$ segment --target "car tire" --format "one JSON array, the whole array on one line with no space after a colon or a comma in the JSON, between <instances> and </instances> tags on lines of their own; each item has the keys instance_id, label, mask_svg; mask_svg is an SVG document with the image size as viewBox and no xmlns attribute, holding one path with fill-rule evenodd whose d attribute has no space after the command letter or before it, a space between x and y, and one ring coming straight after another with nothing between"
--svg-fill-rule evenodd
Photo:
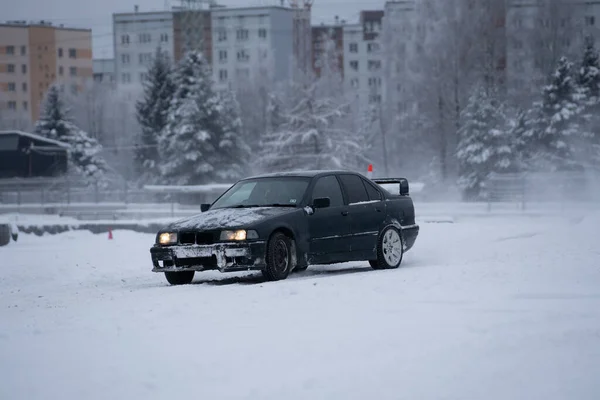
<instances>
[{"instance_id":1,"label":"car tire","mask_svg":"<svg viewBox=\"0 0 600 400\"><path fill-rule=\"evenodd\" d=\"M172 285L183 285L191 283L194 277L195 271L179 271L181 272L166 271L165 276L168 282Z\"/></svg>"},{"instance_id":2,"label":"car tire","mask_svg":"<svg viewBox=\"0 0 600 400\"><path fill-rule=\"evenodd\" d=\"M377 270L390 269L394 269L399 267L402 261L404 252L404 241L400 230L394 226L389 226L384 228L379 236L377 246L377 260L370 260L369 262L372 268Z\"/></svg>"},{"instance_id":3,"label":"car tire","mask_svg":"<svg viewBox=\"0 0 600 400\"><path fill-rule=\"evenodd\" d=\"M6 224L0 224L0 246L5 246L9 244L11 239L11 232L10 225Z\"/></svg>"},{"instance_id":4,"label":"car tire","mask_svg":"<svg viewBox=\"0 0 600 400\"><path fill-rule=\"evenodd\" d=\"M286 279L292 269L292 240L282 232L275 232L271 237L267 245L266 258L266 265L262 272L265 278L270 281L276 281Z\"/></svg>"}]
</instances>

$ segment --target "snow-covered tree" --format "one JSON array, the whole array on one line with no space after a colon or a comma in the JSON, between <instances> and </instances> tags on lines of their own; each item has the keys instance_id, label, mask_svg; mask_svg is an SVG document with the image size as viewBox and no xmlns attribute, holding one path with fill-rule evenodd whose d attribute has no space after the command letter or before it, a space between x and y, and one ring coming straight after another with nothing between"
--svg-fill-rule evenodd
<instances>
[{"instance_id":1,"label":"snow-covered tree","mask_svg":"<svg viewBox=\"0 0 600 400\"><path fill-rule=\"evenodd\" d=\"M586 96L594 103L599 102L600 92L600 56L594 45L594 41L588 37L586 41L583 58L578 73L578 83L585 91Z\"/></svg>"},{"instance_id":2,"label":"snow-covered tree","mask_svg":"<svg viewBox=\"0 0 600 400\"><path fill-rule=\"evenodd\" d=\"M215 166L215 176L218 181L233 182L243 176L248 174L247 169L252 150L245 141L243 135L243 125L240 115L240 106L233 92L228 91L219 96L222 105L218 113L219 121L219 125L215 130L218 142L217 149L219 158Z\"/></svg>"},{"instance_id":3,"label":"snow-covered tree","mask_svg":"<svg viewBox=\"0 0 600 400\"><path fill-rule=\"evenodd\" d=\"M143 83L143 97L136 104L136 116L141 128L141 134L138 138L135 159L137 172L141 182L148 183L155 182L158 178L157 164L159 160L158 145L158 137L167 123L167 115L172 97L175 91L175 87L171 78L171 64L167 54L158 47L153 61L149 68Z\"/></svg>"},{"instance_id":4,"label":"snow-covered tree","mask_svg":"<svg viewBox=\"0 0 600 400\"><path fill-rule=\"evenodd\" d=\"M39 119L36 123L34 129L35 133L53 140L65 141L65 138L70 134L72 127L72 122L68 114L69 110L66 105L59 85L52 85L48 90L45 97Z\"/></svg>"},{"instance_id":5,"label":"snow-covered tree","mask_svg":"<svg viewBox=\"0 0 600 400\"><path fill-rule=\"evenodd\" d=\"M89 184L98 184L105 185L105 174L108 170L108 166L101 155L102 147L96 139L90 137L87 133L76 126L73 122L69 114L69 109L65 103L61 89L54 84L48 91L40 118L36 124L35 132L43 136L66 143L70 145L69 156L70 167Z\"/></svg>"},{"instance_id":6,"label":"snow-covered tree","mask_svg":"<svg viewBox=\"0 0 600 400\"><path fill-rule=\"evenodd\" d=\"M161 134L159 141L159 149L161 160L159 168L162 180L171 184L201 184L234 179L240 172L240 162L244 152L240 150L241 140L232 140L239 128L239 118L235 115L232 123L227 113L232 111L232 106L226 102L214 91L210 66L207 60L200 52L193 51L187 53L175 68L173 79L176 90L170 105L166 125ZM221 170L225 166L230 167L228 171Z\"/></svg>"},{"instance_id":7,"label":"snow-covered tree","mask_svg":"<svg viewBox=\"0 0 600 400\"><path fill-rule=\"evenodd\" d=\"M459 140L456 153L459 164L459 177L458 184L463 189L465 197L470 199L486 197L485 183L492 172L506 172L512 165L512 151L507 132L504 128L505 115L502 106L495 100L487 94L485 88L479 88L470 99L467 106L461 114L461 128L459 132Z\"/></svg>"},{"instance_id":8,"label":"snow-covered tree","mask_svg":"<svg viewBox=\"0 0 600 400\"><path fill-rule=\"evenodd\" d=\"M563 56L559 61L555 71L551 76L549 84L544 87L542 100L535 103L533 119L531 129L527 136L531 139L528 151L531 156L531 160L537 169L551 171L570 169L576 165L573 156L573 142L578 139L581 115L583 108L582 103L583 99L582 90L577 86L573 77L572 63Z\"/></svg>"}]
</instances>

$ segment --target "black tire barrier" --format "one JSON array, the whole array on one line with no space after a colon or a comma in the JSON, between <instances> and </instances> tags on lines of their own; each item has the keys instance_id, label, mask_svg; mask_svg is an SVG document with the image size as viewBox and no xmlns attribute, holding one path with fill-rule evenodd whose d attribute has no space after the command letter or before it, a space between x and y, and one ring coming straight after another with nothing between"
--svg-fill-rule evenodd
<instances>
[{"instance_id":1,"label":"black tire barrier","mask_svg":"<svg viewBox=\"0 0 600 400\"><path fill-rule=\"evenodd\" d=\"M8 224L0 224L0 246L5 246L9 244L11 239L11 226Z\"/></svg>"}]
</instances>

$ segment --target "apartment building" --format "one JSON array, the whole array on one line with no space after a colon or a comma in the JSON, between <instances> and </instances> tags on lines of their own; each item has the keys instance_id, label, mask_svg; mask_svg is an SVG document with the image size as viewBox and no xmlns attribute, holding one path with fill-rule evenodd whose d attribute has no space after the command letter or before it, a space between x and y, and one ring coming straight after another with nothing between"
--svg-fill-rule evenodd
<instances>
[{"instance_id":1,"label":"apartment building","mask_svg":"<svg viewBox=\"0 0 600 400\"><path fill-rule=\"evenodd\" d=\"M139 86L144 78L156 52L157 48L161 48L171 59L175 59L174 28L174 13L170 11L158 12L137 12L138 8L132 13L123 13L113 14L114 70L116 81L119 85L130 85Z\"/></svg>"},{"instance_id":2,"label":"apartment building","mask_svg":"<svg viewBox=\"0 0 600 400\"><path fill-rule=\"evenodd\" d=\"M365 108L371 105L381 104L383 96L383 56L381 44L382 22L384 14L383 9L373 11L361 11L359 24L349 24L343 26L343 38L344 82L348 89L356 93L361 108Z\"/></svg>"},{"instance_id":3,"label":"apartment building","mask_svg":"<svg viewBox=\"0 0 600 400\"><path fill-rule=\"evenodd\" d=\"M91 30L70 28L61 25L57 26L45 21L34 22L20 21L11 21L0 25L0 107L4 119L27 119L32 122L38 119L40 112L40 107L47 90L54 82L61 82L66 89L74 93L82 90L85 81L92 78L92 55Z\"/></svg>"},{"instance_id":4,"label":"apartment building","mask_svg":"<svg viewBox=\"0 0 600 400\"><path fill-rule=\"evenodd\" d=\"M93 78L95 82L100 83L105 83L110 84L115 83L115 66L114 59L93 59Z\"/></svg>"},{"instance_id":5,"label":"apartment building","mask_svg":"<svg viewBox=\"0 0 600 400\"><path fill-rule=\"evenodd\" d=\"M326 41L332 40L334 44L334 50L338 55L337 63L340 69L340 72L343 78L344 68L344 44L343 37L344 39L343 26L346 22L344 21L340 23L336 16L336 23L332 25L323 24L319 26L312 26L312 53L311 58L313 71L318 78L321 74L321 68L320 61L324 53Z\"/></svg>"},{"instance_id":6,"label":"apartment building","mask_svg":"<svg viewBox=\"0 0 600 400\"><path fill-rule=\"evenodd\" d=\"M270 74L268 78L276 81L288 78L293 71L294 63L298 58L296 52L301 47L298 35L304 35L307 43L310 38L310 24L307 33L298 29L298 9L275 6L266 7L236 8L220 8L212 10L213 48L213 73L217 90L224 90L234 88L247 82L254 77Z\"/></svg>"},{"instance_id":7,"label":"apartment building","mask_svg":"<svg viewBox=\"0 0 600 400\"><path fill-rule=\"evenodd\" d=\"M507 80L508 88L513 94L522 96L523 103L529 102L531 98L539 95L540 87L547 79L548 75L555 67L556 60L563 55L567 56L576 63L581 56L585 40L590 39L595 42L597 48L600 47L600 0L569 0L543 7L544 3L535 2L530 0L510 0L507 12Z\"/></svg>"}]
</instances>

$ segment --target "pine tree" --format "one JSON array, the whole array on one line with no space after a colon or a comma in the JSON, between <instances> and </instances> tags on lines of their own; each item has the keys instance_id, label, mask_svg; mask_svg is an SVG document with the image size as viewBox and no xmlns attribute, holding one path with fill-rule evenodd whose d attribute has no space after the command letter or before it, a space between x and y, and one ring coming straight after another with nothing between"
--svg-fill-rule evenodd
<instances>
[{"instance_id":1,"label":"pine tree","mask_svg":"<svg viewBox=\"0 0 600 400\"><path fill-rule=\"evenodd\" d=\"M578 148L578 157L582 159L584 164L600 171L600 57L591 38L587 38L583 56L577 79L579 85L586 99L583 102L585 109L582 120L581 138Z\"/></svg>"},{"instance_id":2,"label":"pine tree","mask_svg":"<svg viewBox=\"0 0 600 400\"><path fill-rule=\"evenodd\" d=\"M240 176L243 170L243 143L239 135L239 119L237 115L232 117L226 114L236 108L230 100L225 101L214 91L210 66L202 54L196 51L187 53L175 68L173 79L176 89L170 105L166 125L161 134L159 141L159 149L161 157L160 169L162 181L172 184L186 185L230 181Z\"/></svg>"},{"instance_id":3,"label":"pine tree","mask_svg":"<svg viewBox=\"0 0 600 400\"><path fill-rule=\"evenodd\" d=\"M600 57L597 50L595 49L594 42L591 38L587 38L582 61L578 76L578 83L584 90L587 97L595 104L599 101L600 93Z\"/></svg>"},{"instance_id":4,"label":"pine tree","mask_svg":"<svg viewBox=\"0 0 600 400\"><path fill-rule=\"evenodd\" d=\"M503 126L505 119L503 107L487 94L484 88L478 88L471 97L466 107L461 114L461 127L458 132L459 140L456 153L459 164L459 177L458 184L462 188L467 199L479 199L487 197L486 182L492 172L508 172L513 165L513 156L507 131Z\"/></svg>"},{"instance_id":5,"label":"pine tree","mask_svg":"<svg viewBox=\"0 0 600 400\"><path fill-rule=\"evenodd\" d=\"M571 169L576 165L573 156L573 142L577 140L579 129L579 120L583 110L582 103L584 97L581 90L575 83L572 72L572 63L563 56L559 61L555 72L551 75L549 84L544 87L542 100L534 104L534 115L531 127L532 131L527 134L532 141L528 144L531 158L537 169L553 171Z\"/></svg>"},{"instance_id":6,"label":"pine tree","mask_svg":"<svg viewBox=\"0 0 600 400\"><path fill-rule=\"evenodd\" d=\"M247 174L248 161L252 151L242 137L242 131L243 125L240 116L240 107L233 92L228 91L220 97L222 107L219 112L220 121L215 133L217 134L219 159L216 163L216 170L215 176L218 181L225 182L233 182Z\"/></svg>"},{"instance_id":7,"label":"pine tree","mask_svg":"<svg viewBox=\"0 0 600 400\"><path fill-rule=\"evenodd\" d=\"M43 111L40 118L37 122L35 132L46 137L64 142L70 146L69 155L69 160L71 167L78 174L89 184L96 184L105 185L105 174L108 169L106 163L100 154L102 147L96 139L92 138L84 131L78 128L72 121L69 115L69 111L63 98L61 89L54 84L48 91L43 107Z\"/></svg>"},{"instance_id":8,"label":"pine tree","mask_svg":"<svg viewBox=\"0 0 600 400\"><path fill-rule=\"evenodd\" d=\"M60 87L57 85L52 85L48 90L43 105L43 109L39 119L35 125L34 132L42 136L55 140L63 141L70 133L72 121L69 115L69 110L66 106Z\"/></svg>"},{"instance_id":9,"label":"pine tree","mask_svg":"<svg viewBox=\"0 0 600 400\"><path fill-rule=\"evenodd\" d=\"M146 183L151 183L157 181L159 173L157 168L159 160L158 145L158 137L167 124L167 115L171 99L176 89L171 78L171 64L167 54L159 48L157 48L154 59L143 82L143 98L136 105L136 116L141 128L141 132L136 150L135 163L140 181Z\"/></svg>"}]
</instances>

